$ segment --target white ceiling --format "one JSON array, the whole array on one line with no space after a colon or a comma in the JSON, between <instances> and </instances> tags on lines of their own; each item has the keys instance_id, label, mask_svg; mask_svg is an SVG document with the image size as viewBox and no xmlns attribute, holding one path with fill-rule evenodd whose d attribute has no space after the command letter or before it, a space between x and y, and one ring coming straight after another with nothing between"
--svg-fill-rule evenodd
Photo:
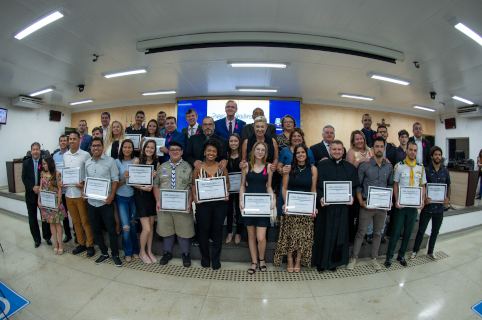
<instances>
[{"instance_id":1,"label":"white ceiling","mask_svg":"<svg viewBox=\"0 0 482 320\"><path fill-rule=\"evenodd\" d=\"M455 94L482 104L482 47L449 24L448 20L454 16L482 34L482 0L407 0L403 1L385 0L219 0L201 1L187 0L167 1L145 0L60 1L52 0L0 0L0 96L11 98L21 94L28 94L50 86L56 86L56 91L41 96L47 103L70 108L68 102L94 98L94 104L77 106L74 110L133 102L144 103L153 97L142 97L139 92L158 90L178 90L176 95L158 97L174 101L176 97L244 95L235 91L235 86L261 86L282 88L279 93L267 95L287 97L301 97L304 102L327 103L390 110L432 117L439 113L453 112L461 103L450 99ZM197 49L145 55L136 50L136 41L166 36L215 31L278 31L340 37L404 51L406 60L395 64L342 54L296 49L250 47ZM70 14L19 41L12 36L38 18L63 5ZM226 60L254 60L291 62L289 69L248 69L227 67ZM108 79L101 77L102 72L145 66L151 67L151 72L144 74ZM367 73L374 71L410 79L413 84L405 86L374 80L367 77ZM366 102L338 97L340 92L376 97L374 101ZM413 104L425 105L439 110L436 114L413 110ZM77 84L86 84L84 93L78 93ZM430 100L429 91L437 91L436 100ZM93 54L101 54L97 62L92 62ZM415 68L413 61L420 62L420 69Z\"/></svg>"}]
</instances>

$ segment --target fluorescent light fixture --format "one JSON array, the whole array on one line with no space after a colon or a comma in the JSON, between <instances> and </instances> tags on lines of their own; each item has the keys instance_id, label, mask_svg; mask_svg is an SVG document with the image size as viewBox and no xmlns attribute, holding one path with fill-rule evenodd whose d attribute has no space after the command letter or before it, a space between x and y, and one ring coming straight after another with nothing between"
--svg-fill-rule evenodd
<instances>
[{"instance_id":1,"label":"fluorescent light fixture","mask_svg":"<svg viewBox=\"0 0 482 320\"><path fill-rule=\"evenodd\" d=\"M50 13L36 21L18 33L14 36L16 39L20 40L41 28L61 18L66 14L65 10L59 9L52 13Z\"/></svg>"},{"instance_id":2,"label":"fluorescent light fixture","mask_svg":"<svg viewBox=\"0 0 482 320\"><path fill-rule=\"evenodd\" d=\"M279 91L279 88L261 87L236 87L236 90L242 92L268 92L275 93Z\"/></svg>"},{"instance_id":3,"label":"fluorescent light fixture","mask_svg":"<svg viewBox=\"0 0 482 320\"><path fill-rule=\"evenodd\" d=\"M471 101L458 96L454 96L456 95L452 96L453 99L458 100L467 104L470 104L471 105L475 103Z\"/></svg>"},{"instance_id":4,"label":"fluorescent light fixture","mask_svg":"<svg viewBox=\"0 0 482 320\"><path fill-rule=\"evenodd\" d=\"M93 99L86 99L88 100L84 100L75 102L68 103L71 105L76 105L80 104L89 103L93 102Z\"/></svg>"},{"instance_id":5,"label":"fluorescent light fixture","mask_svg":"<svg viewBox=\"0 0 482 320\"><path fill-rule=\"evenodd\" d=\"M414 109L415 108L427 111L434 112L437 110L428 107L416 105L414 105Z\"/></svg>"},{"instance_id":6,"label":"fluorescent light fixture","mask_svg":"<svg viewBox=\"0 0 482 320\"><path fill-rule=\"evenodd\" d=\"M30 94L29 96L33 97L36 96L49 92L53 91L53 88L51 87L44 89Z\"/></svg>"},{"instance_id":7,"label":"fluorescent light fixture","mask_svg":"<svg viewBox=\"0 0 482 320\"><path fill-rule=\"evenodd\" d=\"M135 69L125 70L113 72L106 73L102 73L102 76L106 78L111 78L129 75L145 73L149 70L146 68L141 68L139 69Z\"/></svg>"},{"instance_id":8,"label":"fluorescent light fixture","mask_svg":"<svg viewBox=\"0 0 482 320\"><path fill-rule=\"evenodd\" d=\"M343 93L339 93L339 96L347 98L359 99L364 100L371 101L375 99L376 98L372 97L358 95Z\"/></svg>"},{"instance_id":9,"label":"fluorescent light fixture","mask_svg":"<svg viewBox=\"0 0 482 320\"><path fill-rule=\"evenodd\" d=\"M175 90L171 90L169 91L162 91L146 92L141 92L141 94L145 96L154 95L171 94L175 94L176 92Z\"/></svg>"},{"instance_id":10,"label":"fluorescent light fixture","mask_svg":"<svg viewBox=\"0 0 482 320\"><path fill-rule=\"evenodd\" d=\"M231 67L248 67L269 68L285 68L289 67L290 63L274 62L263 62L243 61L228 61L227 64Z\"/></svg>"},{"instance_id":11,"label":"fluorescent light fixture","mask_svg":"<svg viewBox=\"0 0 482 320\"><path fill-rule=\"evenodd\" d=\"M399 84L404 85L408 85L411 83L408 80L397 77L387 75L372 73L368 73L367 75L373 79L381 80Z\"/></svg>"},{"instance_id":12,"label":"fluorescent light fixture","mask_svg":"<svg viewBox=\"0 0 482 320\"><path fill-rule=\"evenodd\" d=\"M459 22L454 25L455 28L462 32L466 35L471 38L475 41L481 45L482 45L482 37L477 33L468 27L464 24Z\"/></svg>"}]
</instances>

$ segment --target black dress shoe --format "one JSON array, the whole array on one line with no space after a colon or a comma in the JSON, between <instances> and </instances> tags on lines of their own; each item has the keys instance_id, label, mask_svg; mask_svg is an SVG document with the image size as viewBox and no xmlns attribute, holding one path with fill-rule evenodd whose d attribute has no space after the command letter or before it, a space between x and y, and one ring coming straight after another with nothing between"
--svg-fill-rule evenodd
<instances>
[{"instance_id":1,"label":"black dress shoe","mask_svg":"<svg viewBox=\"0 0 482 320\"><path fill-rule=\"evenodd\" d=\"M366 243L372 244L373 242L373 234L369 235L368 234L366 241L368 242Z\"/></svg>"},{"instance_id":2,"label":"black dress shoe","mask_svg":"<svg viewBox=\"0 0 482 320\"><path fill-rule=\"evenodd\" d=\"M73 237L69 236L66 235L63 240L63 243L66 243L72 239L72 238Z\"/></svg>"},{"instance_id":3,"label":"black dress shoe","mask_svg":"<svg viewBox=\"0 0 482 320\"><path fill-rule=\"evenodd\" d=\"M381 243L385 243L388 241L386 240L384 235L382 235L381 239Z\"/></svg>"},{"instance_id":4,"label":"black dress shoe","mask_svg":"<svg viewBox=\"0 0 482 320\"><path fill-rule=\"evenodd\" d=\"M40 246L40 242L35 242L35 248L38 248Z\"/></svg>"},{"instance_id":5,"label":"black dress shoe","mask_svg":"<svg viewBox=\"0 0 482 320\"><path fill-rule=\"evenodd\" d=\"M392 260L387 258L384 263L384 264L386 268L390 268L392 263L391 261Z\"/></svg>"},{"instance_id":6,"label":"black dress shoe","mask_svg":"<svg viewBox=\"0 0 482 320\"><path fill-rule=\"evenodd\" d=\"M402 266L406 267L407 265L407 263L404 257L397 257L397 261L399 261Z\"/></svg>"},{"instance_id":7,"label":"black dress shoe","mask_svg":"<svg viewBox=\"0 0 482 320\"><path fill-rule=\"evenodd\" d=\"M46 242L49 246L52 246L53 244L51 240L52 239L47 239Z\"/></svg>"},{"instance_id":8,"label":"black dress shoe","mask_svg":"<svg viewBox=\"0 0 482 320\"><path fill-rule=\"evenodd\" d=\"M173 253L164 251L163 255L159 262L161 266L162 265L166 265L172 258L172 254Z\"/></svg>"}]
</instances>

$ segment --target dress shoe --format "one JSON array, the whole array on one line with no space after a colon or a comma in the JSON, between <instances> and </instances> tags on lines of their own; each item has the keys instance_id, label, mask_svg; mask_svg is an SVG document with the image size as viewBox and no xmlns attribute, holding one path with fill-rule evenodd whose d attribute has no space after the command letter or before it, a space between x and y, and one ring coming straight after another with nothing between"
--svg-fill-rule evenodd
<instances>
[{"instance_id":1,"label":"dress shoe","mask_svg":"<svg viewBox=\"0 0 482 320\"><path fill-rule=\"evenodd\" d=\"M52 239L47 239L46 242L49 246L52 246L53 244L51 240Z\"/></svg>"},{"instance_id":2,"label":"dress shoe","mask_svg":"<svg viewBox=\"0 0 482 320\"><path fill-rule=\"evenodd\" d=\"M382 235L381 239L381 243L385 243L388 241L386 240L384 235Z\"/></svg>"},{"instance_id":3,"label":"dress shoe","mask_svg":"<svg viewBox=\"0 0 482 320\"><path fill-rule=\"evenodd\" d=\"M366 239L367 243L372 244L373 240L373 234L369 235L367 235Z\"/></svg>"},{"instance_id":4,"label":"dress shoe","mask_svg":"<svg viewBox=\"0 0 482 320\"><path fill-rule=\"evenodd\" d=\"M40 242L35 242L35 248L38 248L40 246Z\"/></svg>"},{"instance_id":5,"label":"dress shoe","mask_svg":"<svg viewBox=\"0 0 482 320\"><path fill-rule=\"evenodd\" d=\"M72 238L73 237L69 236L66 235L63 240L63 243L66 243L72 239Z\"/></svg>"},{"instance_id":6,"label":"dress shoe","mask_svg":"<svg viewBox=\"0 0 482 320\"><path fill-rule=\"evenodd\" d=\"M404 257L397 257L397 261L399 261L402 266L406 267L407 265L407 263Z\"/></svg>"},{"instance_id":7,"label":"dress shoe","mask_svg":"<svg viewBox=\"0 0 482 320\"><path fill-rule=\"evenodd\" d=\"M72 252L75 256L76 255L82 252L87 250L87 247L85 246L80 245L76 247Z\"/></svg>"},{"instance_id":8,"label":"dress shoe","mask_svg":"<svg viewBox=\"0 0 482 320\"><path fill-rule=\"evenodd\" d=\"M384 263L384 264L386 268L390 268L392 263L391 261L392 260L387 258Z\"/></svg>"},{"instance_id":9,"label":"dress shoe","mask_svg":"<svg viewBox=\"0 0 482 320\"><path fill-rule=\"evenodd\" d=\"M94 247L88 247L87 250L87 257L93 257L95 255L95 251Z\"/></svg>"}]
</instances>

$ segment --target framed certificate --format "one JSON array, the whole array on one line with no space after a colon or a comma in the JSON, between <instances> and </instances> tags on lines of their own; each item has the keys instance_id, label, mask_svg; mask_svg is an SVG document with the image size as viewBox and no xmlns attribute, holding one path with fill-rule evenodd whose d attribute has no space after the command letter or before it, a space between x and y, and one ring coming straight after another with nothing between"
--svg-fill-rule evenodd
<instances>
[{"instance_id":1,"label":"framed certificate","mask_svg":"<svg viewBox=\"0 0 482 320\"><path fill-rule=\"evenodd\" d=\"M183 213L187 212L189 194L189 190L179 190L163 189L159 189L159 198L160 206L161 210L166 211L183 212Z\"/></svg>"},{"instance_id":2,"label":"framed certificate","mask_svg":"<svg viewBox=\"0 0 482 320\"><path fill-rule=\"evenodd\" d=\"M140 144L142 136L141 134L126 134L125 137L125 139L131 139L134 145L134 150L138 151L139 149L140 151Z\"/></svg>"},{"instance_id":3,"label":"framed certificate","mask_svg":"<svg viewBox=\"0 0 482 320\"><path fill-rule=\"evenodd\" d=\"M100 200L106 200L109 195L110 180L90 177L86 177L84 188L84 197L91 199Z\"/></svg>"},{"instance_id":4,"label":"framed certificate","mask_svg":"<svg viewBox=\"0 0 482 320\"><path fill-rule=\"evenodd\" d=\"M304 192L292 191L288 190L286 194L285 212L288 214L299 215L308 215L310 216L315 213L316 207L316 193L310 192Z\"/></svg>"},{"instance_id":5,"label":"framed certificate","mask_svg":"<svg viewBox=\"0 0 482 320\"><path fill-rule=\"evenodd\" d=\"M241 172L237 172L233 173L229 173L229 177L230 187L229 192L232 193L239 193L239 191L241 184Z\"/></svg>"},{"instance_id":6,"label":"framed certificate","mask_svg":"<svg viewBox=\"0 0 482 320\"><path fill-rule=\"evenodd\" d=\"M71 186L75 186L75 185L80 183L81 181L81 168L79 167L62 167L61 170L61 180L63 185Z\"/></svg>"},{"instance_id":7,"label":"framed certificate","mask_svg":"<svg viewBox=\"0 0 482 320\"><path fill-rule=\"evenodd\" d=\"M57 201L58 199L57 194L56 192L40 190L39 192L40 194L40 202L42 206L47 208L56 209L57 207Z\"/></svg>"},{"instance_id":8,"label":"framed certificate","mask_svg":"<svg viewBox=\"0 0 482 320\"><path fill-rule=\"evenodd\" d=\"M411 186L413 187L399 187L398 205L404 207L410 207L417 208L421 207L422 203L422 192L423 188L421 187L415 187Z\"/></svg>"},{"instance_id":9,"label":"framed certificate","mask_svg":"<svg viewBox=\"0 0 482 320\"><path fill-rule=\"evenodd\" d=\"M244 208L242 212L242 216L249 217L271 217L271 208L273 199L273 195L270 193L243 193L243 204Z\"/></svg>"},{"instance_id":10,"label":"framed certificate","mask_svg":"<svg viewBox=\"0 0 482 320\"><path fill-rule=\"evenodd\" d=\"M393 190L389 188L383 188L379 187L369 186L368 192L367 203L367 207L377 209L391 210Z\"/></svg>"},{"instance_id":11,"label":"framed certificate","mask_svg":"<svg viewBox=\"0 0 482 320\"><path fill-rule=\"evenodd\" d=\"M60 174L61 173L61 169L64 167L63 162L55 162L55 163L56 172L57 170Z\"/></svg>"},{"instance_id":12,"label":"framed certificate","mask_svg":"<svg viewBox=\"0 0 482 320\"><path fill-rule=\"evenodd\" d=\"M201 202L215 201L224 200L227 194L226 177L222 176L223 177L216 177L201 179L195 179L196 191L196 196L198 201Z\"/></svg>"},{"instance_id":13,"label":"framed certificate","mask_svg":"<svg viewBox=\"0 0 482 320\"><path fill-rule=\"evenodd\" d=\"M126 185L133 186L153 186L153 181L152 170L154 169L153 165L130 164L126 167L128 167L128 172L129 176L126 181Z\"/></svg>"},{"instance_id":14,"label":"framed certificate","mask_svg":"<svg viewBox=\"0 0 482 320\"><path fill-rule=\"evenodd\" d=\"M427 183L426 186L426 196L431 199L430 200L431 203L443 203L445 200L447 192L447 185L445 184L433 183Z\"/></svg>"},{"instance_id":15,"label":"framed certificate","mask_svg":"<svg viewBox=\"0 0 482 320\"><path fill-rule=\"evenodd\" d=\"M324 203L329 204L349 204L352 200L352 181L324 181Z\"/></svg>"},{"instance_id":16,"label":"framed certificate","mask_svg":"<svg viewBox=\"0 0 482 320\"><path fill-rule=\"evenodd\" d=\"M154 140L156 143L156 155L159 156L164 156L164 153L160 151L160 147L164 147L165 145L165 138L160 138L146 137L146 141L144 143L149 140Z\"/></svg>"}]
</instances>

